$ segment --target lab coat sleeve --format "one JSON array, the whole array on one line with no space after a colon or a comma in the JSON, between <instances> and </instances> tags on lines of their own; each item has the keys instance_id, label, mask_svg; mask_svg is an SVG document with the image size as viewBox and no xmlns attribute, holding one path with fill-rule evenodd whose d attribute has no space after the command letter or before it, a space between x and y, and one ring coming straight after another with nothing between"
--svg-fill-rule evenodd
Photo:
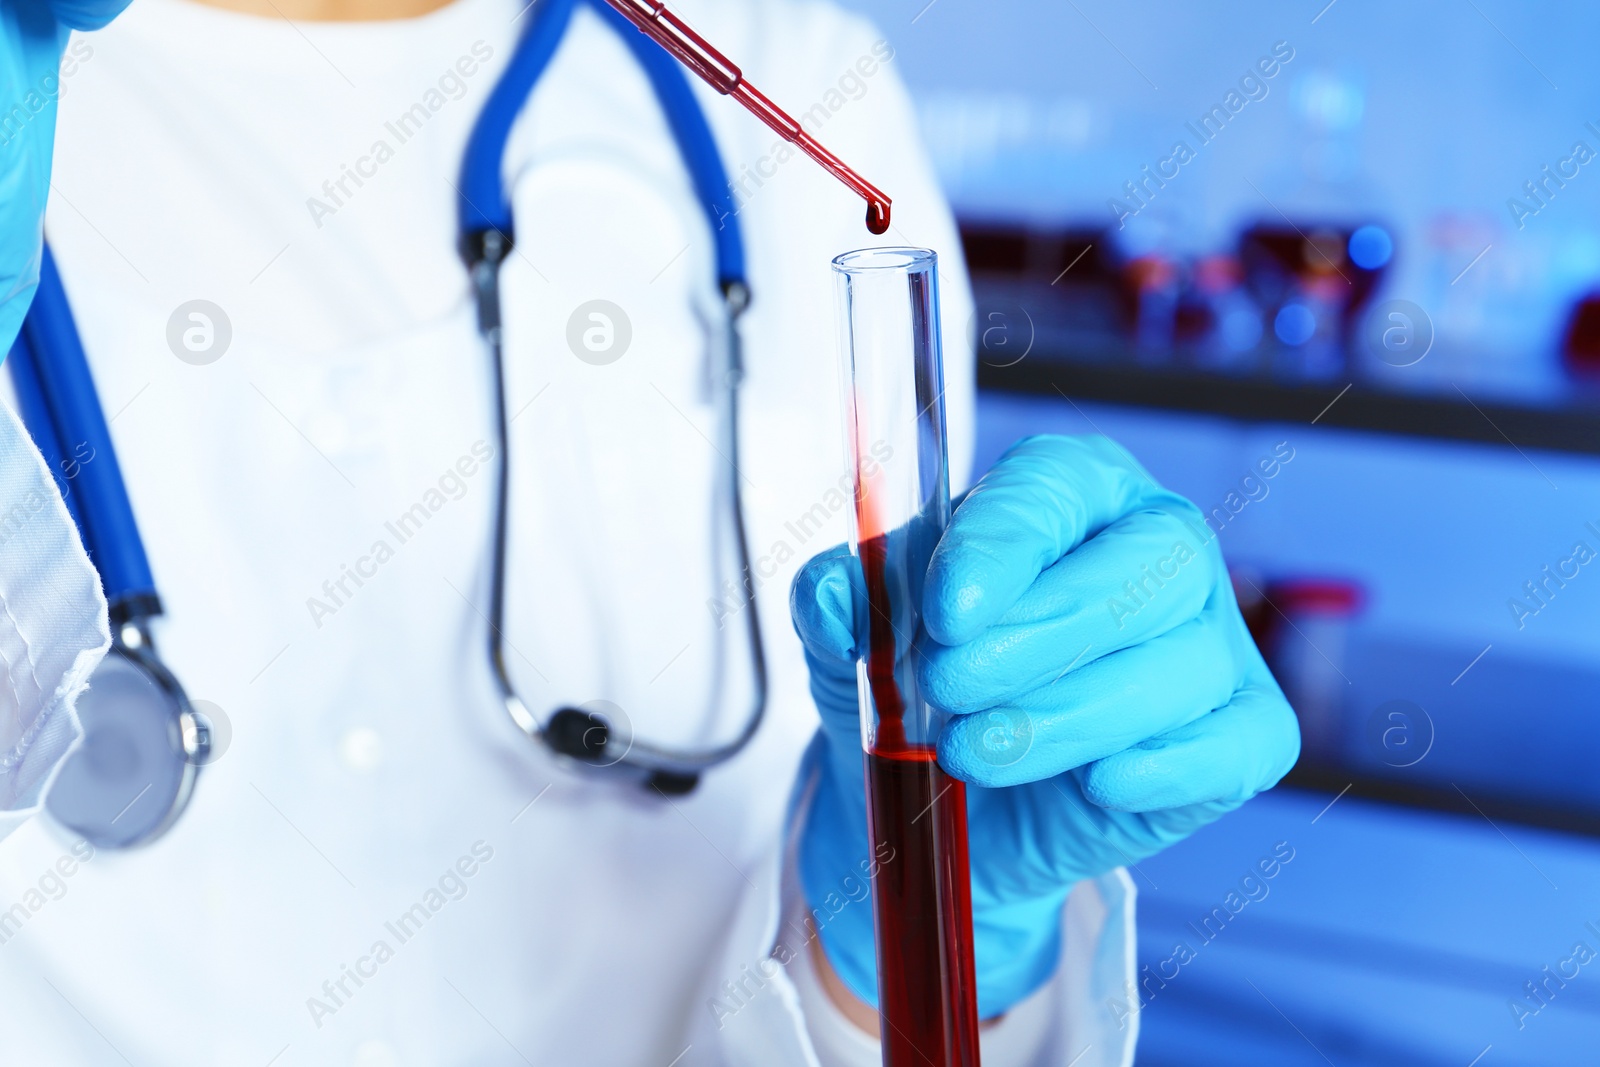
<instances>
[{"instance_id":1,"label":"lab coat sleeve","mask_svg":"<svg viewBox=\"0 0 1600 1067\"><path fill-rule=\"evenodd\" d=\"M738 960L737 949L720 961L695 1043L717 1049L707 1062L730 1065L760 1064L778 1067L880 1067L879 1041L856 1028L830 999L816 970L817 930L830 916L809 912L799 891L796 855L799 831L817 783L815 750L808 757L793 800L776 893L751 893L731 923L730 946L758 944L764 947ZM982 1061L988 1067L1131 1067L1138 1028L1137 999L1127 995L1134 970L1134 886L1121 869L1075 886L1062 910L1064 938L1056 973L1048 983L980 1034ZM836 901L842 907L871 907L869 897Z\"/></svg>"},{"instance_id":2,"label":"lab coat sleeve","mask_svg":"<svg viewBox=\"0 0 1600 1067\"><path fill-rule=\"evenodd\" d=\"M78 533L45 462L13 412L0 403L0 671L4 672L0 693L0 839L7 835L35 812L56 770L80 734L72 704L109 646L107 608L99 579L80 542Z\"/></svg>"}]
</instances>

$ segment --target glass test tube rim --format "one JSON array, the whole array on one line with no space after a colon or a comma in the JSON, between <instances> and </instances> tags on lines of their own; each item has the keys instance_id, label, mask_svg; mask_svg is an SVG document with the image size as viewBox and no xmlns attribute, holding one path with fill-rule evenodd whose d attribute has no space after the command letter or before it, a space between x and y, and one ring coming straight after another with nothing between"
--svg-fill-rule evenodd
<instances>
[{"instance_id":1,"label":"glass test tube rim","mask_svg":"<svg viewBox=\"0 0 1600 1067\"><path fill-rule=\"evenodd\" d=\"M881 285L886 280L898 277L909 279L919 276L928 276L931 293L929 316L932 349L937 388L934 403L918 410L915 422L931 414L942 428L945 422L944 409L943 358L939 327L942 311L937 289L940 271L938 253L930 248L912 245L885 245L850 250L836 256L830 261L835 276L848 286L853 278L861 284ZM856 299L853 291L842 305L835 306L844 310L844 320L839 322L847 373L853 380L862 368L861 353L851 338L850 309ZM860 433L860 415L857 409L858 395L851 389L845 401L847 429L846 452L854 459L852 436ZM852 536L849 547L852 555L858 555L856 541L868 532L859 527L857 509L852 508L850 518ZM943 462L944 497L948 500L948 462L947 458ZM946 502L943 520L948 521L950 508Z\"/></svg>"},{"instance_id":2,"label":"glass test tube rim","mask_svg":"<svg viewBox=\"0 0 1600 1067\"><path fill-rule=\"evenodd\" d=\"M916 273L937 268L937 254L934 250L916 246L897 245L865 248L842 253L831 260L834 270L848 274L875 272L891 272Z\"/></svg>"}]
</instances>

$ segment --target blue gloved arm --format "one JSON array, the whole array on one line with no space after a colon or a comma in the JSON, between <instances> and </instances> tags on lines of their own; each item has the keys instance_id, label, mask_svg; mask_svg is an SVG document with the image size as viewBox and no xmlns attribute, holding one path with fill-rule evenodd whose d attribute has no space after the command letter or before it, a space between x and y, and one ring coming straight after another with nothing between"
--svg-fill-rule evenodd
<instances>
[{"instance_id":1,"label":"blue gloved arm","mask_svg":"<svg viewBox=\"0 0 1600 1067\"><path fill-rule=\"evenodd\" d=\"M17 334L38 280L43 213L48 193L57 100L60 94L59 64L71 29L94 30L106 24L128 4L123 0L0 0L0 97L0 359L4 358Z\"/></svg>"},{"instance_id":2,"label":"blue gloved arm","mask_svg":"<svg viewBox=\"0 0 1600 1067\"><path fill-rule=\"evenodd\" d=\"M1061 907L1072 885L1159 852L1279 781L1299 756L1297 721L1244 626L1217 543L1194 505L1158 486L1123 450L1104 438L1034 437L1016 444L961 501L932 558L923 595L927 642L917 668L927 698L954 716L938 742L941 765L971 785L968 796L979 1009L985 1019L1001 1014L1051 978L1059 952ZM807 654L812 692L823 721L822 781L801 838L800 877L809 906L819 909L868 855L851 620L865 607L858 567L840 547L808 561L793 585L790 610ZM876 974L870 908L842 907L819 927L828 961L858 998L876 1005Z\"/></svg>"}]
</instances>

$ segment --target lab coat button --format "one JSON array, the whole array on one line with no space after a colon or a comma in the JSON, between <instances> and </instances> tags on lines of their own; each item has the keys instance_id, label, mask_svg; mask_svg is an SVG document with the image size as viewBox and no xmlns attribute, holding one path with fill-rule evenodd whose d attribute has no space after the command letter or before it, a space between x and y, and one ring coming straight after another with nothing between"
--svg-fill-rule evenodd
<instances>
[{"instance_id":1,"label":"lab coat button","mask_svg":"<svg viewBox=\"0 0 1600 1067\"><path fill-rule=\"evenodd\" d=\"M352 1062L354 1067L400 1067L401 1061L391 1045L379 1039L368 1039L360 1044L357 1048Z\"/></svg>"},{"instance_id":2,"label":"lab coat button","mask_svg":"<svg viewBox=\"0 0 1600 1067\"><path fill-rule=\"evenodd\" d=\"M346 766L355 771L369 772L376 768L383 759L381 735L369 727L355 727L346 732L339 742L339 755Z\"/></svg>"}]
</instances>

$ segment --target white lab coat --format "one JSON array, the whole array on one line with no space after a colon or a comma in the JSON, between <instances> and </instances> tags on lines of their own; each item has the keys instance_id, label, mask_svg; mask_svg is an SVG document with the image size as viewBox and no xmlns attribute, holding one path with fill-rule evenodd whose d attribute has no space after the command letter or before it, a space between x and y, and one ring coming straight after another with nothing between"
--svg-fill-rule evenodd
<instances>
[{"instance_id":1,"label":"white lab coat","mask_svg":"<svg viewBox=\"0 0 1600 1067\"><path fill-rule=\"evenodd\" d=\"M313 26L232 15L171 0L142 0L91 44L65 91L49 227L168 613L156 641L192 697L222 709L232 736L177 828L151 848L92 856L41 817L0 844L0 909L34 898L0 944L0 1029L7 1063L207 1065L812 1064L857 1062L872 1052L829 1011L804 968L750 986L730 1016L725 985L759 963L778 935L788 812L800 755L816 724L785 595L797 565L846 535L829 257L868 243L860 203L729 102L701 93L740 198L755 304L747 316L742 467L773 695L766 724L749 750L675 802L569 774L514 729L498 702L484 653L492 483L489 369L455 250L454 181L467 130L522 26L511 0L463 0L421 20ZM644 79L606 28L582 11L507 151L519 249L503 269L515 487L507 634L513 673L534 712L599 698L621 707L638 736L678 746L728 737L743 720L750 681L738 607L716 601L731 553L718 494L717 396L708 373L721 338L708 232ZM972 441L971 305L954 230L913 133L911 108L875 32L824 4L701 0L682 7L775 100L821 117L820 138L895 197L896 240L941 250L952 452L964 470ZM1017 1047L993 1062L1126 1063L1133 1039L1104 1010L1131 970L1131 887L1115 874L1074 893L1063 970L1035 1002L996 1029ZM222 307L232 334L226 353L206 366L178 359L167 340L174 310L198 298ZM625 309L630 347L606 366L578 359L567 341L574 310L599 298ZM29 898L64 855L74 870Z\"/></svg>"}]
</instances>

